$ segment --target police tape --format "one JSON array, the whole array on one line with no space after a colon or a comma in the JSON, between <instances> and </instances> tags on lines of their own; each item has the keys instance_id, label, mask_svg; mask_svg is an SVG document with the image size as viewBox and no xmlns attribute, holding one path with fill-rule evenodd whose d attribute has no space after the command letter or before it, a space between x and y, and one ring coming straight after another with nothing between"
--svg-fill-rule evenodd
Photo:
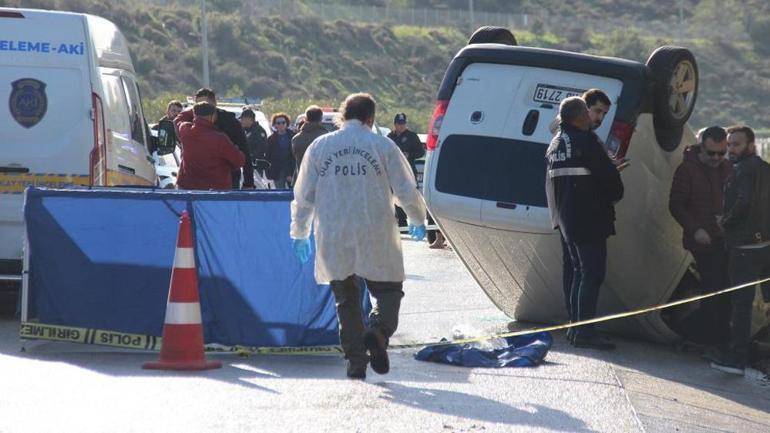
<instances>
[{"instance_id":1,"label":"police tape","mask_svg":"<svg viewBox=\"0 0 770 433\"><path fill-rule=\"evenodd\" d=\"M24 339L34 339L58 341L153 351L159 351L162 344L162 337L86 328L45 324L33 322L21 322L20 337ZM479 337L431 342L420 342L390 345L389 349L397 350L410 349L429 346L460 345L479 342L497 338L505 338L554 331L615 320L644 314L710 298L765 283L770 281L770 277L709 293L636 310L608 315L576 322L501 333ZM210 344L205 347L207 352L221 352L236 353L240 355L261 354L292 355L313 355L342 353L340 346L276 347L229 346L217 344Z\"/></svg>"},{"instance_id":2,"label":"police tape","mask_svg":"<svg viewBox=\"0 0 770 433\"><path fill-rule=\"evenodd\" d=\"M37 339L117 347L154 351L160 348L162 339L160 337L86 328L46 324L31 322L21 322L20 337L24 339Z\"/></svg>"}]
</instances>

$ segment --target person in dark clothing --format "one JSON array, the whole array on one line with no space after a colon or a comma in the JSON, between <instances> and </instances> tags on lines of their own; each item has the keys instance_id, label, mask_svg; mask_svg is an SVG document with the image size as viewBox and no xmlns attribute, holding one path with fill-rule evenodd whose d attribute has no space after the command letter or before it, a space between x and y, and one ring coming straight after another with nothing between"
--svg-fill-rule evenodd
<instances>
[{"instance_id":1,"label":"person in dark clothing","mask_svg":"<svg viewBox=\"0 0 770 433\"><path fill-rule=\"evenodd\" d=\"M425 155L425 148L416 133L408 129L407 121L407 117L405 113L397 113L394 118L394 128L387 136L398 146L401 151L407 158L414 173L416 174L415 161Z\"/></svg>"},{"instance_id":2,"label":"person in dark clothing","mask_svg":"<svg viewBox=\"0 0 770 433\"><path fill-rule=\"evenodd\" d=\"M708 293L723 289L729 285L727 270L727 252L724 240L724 234L717 222L717 217L722 214L723 187L733 167L725 157L727 150L726 131L722 127L712 126L703 131L700 145L689 146L684 153L684 159L675 172L670 190L669 209L673 217L683 227L683 245L693 256L700 279L701 291ZM700 310L691 320L699 323L697 332L709 334L711 342L722 342L727 336L729 305L724 297L705 299Z\"/></svg>"},{"instance_id":3,"label":"person in dark clothing","mask_svg":"<svg viewBox=\"0 0 770 433\"><path fill-rule=\"evenodd\" d=\"M415 161L425 155L425 149L417 134L407 128L407 117L405 113L397 113L394 118L394 129L386 136L393 141L407 158L413 173L416 175L416 170ZM407 226L407 220L406 215L400 207L396 206L395 211L399 226Z\"/></svg>"},{"instance_id":4,"label":"person in dark clothing","mask_svg":"<svg viewBox=\"0 0 770 433\"><path fill-rule=\"evenodd\" d=\"M159 143L160 137L160 130L161 122L171 122L171 126L173 126L173 122L177 115L183 111L183 106L181 102L177 100L172 100L167 105L166 115L159 119L157 123L150 128L151 129L159 132L158 137L152 137L150 141L149 153L151 154L159 148L159 146L163 146L165 150L172 148L168 143L174 143L178 146L178 139L175 131L173 127L164 128L164 134L166 135L164 138L166 143ZM166 147L162 144L167 144ZM148 136L152 136L149 133Z\"/></svg>"},{"instance_id":5,"label":"person in dark clothing","mask_svg":"<svg viewBox=\"0 0 770 433\"><path fill-rule=\"evenodd\" d=\"M227 136L214 127L218 113L215 106L206 102L201 102L196 104L190 112L194 115L193 122L185 121L180 114L174 121L183 144L181 155L182 159L178 179L178 186L183 189L206 190L228 190L231 185L231 172L244 164L245 159L243 155L232 143Z\"/></svg>"},{"instance_id":6,"label":"person in dark clothing","mask_svg":"<svg viewBox=\"0 0 770 433\"><path fill-rule=\"evenodd\" d=\"M321 108L315 105L310 105L305 112L305 118L302 122L298 132L292 139L292 151L294 159L296 163L295 176L299 171L305 151L316 138L329 132L321 125L323 116L323 112Z\"/></svg>"},{"instance_id":7,"label":"person in dark clothing","mask_svg":"<svg viewBox=\"0 0 770 433\"><path fill-rule=\"evenodd\" d=\"M267 133L256 120L256 116L253 110L245 108L242 112L239 118L245 134L250 155L253 160L254 169L263 176L267 169L266 157L267 147Z\"/></svg>"},{"instance_id":8,"label":"person in dark clothing","mask_svg":"<svg viewBox=\"0 0 770 433\"><path fill-rule=\"evenodd\" d=\"M561 119L559 130L546 152L547 166L546 186L547 198L553 227L559 229L574 265L568 312L572 322L595 318L599 291L606 274L607 238L615 233L614 224L614 203L622 199L624 188L618 170L612 162L596 136L590 129L592 123L586 103L580 97L570 97L562 101L559 114ZM611 349L615 346L605 337L597 333L591 325L583 325L572 333L571 341L574 346L601 349Z\"/></svg>"},{"instance_id":9,"label":"person in dark clothing","mask_svg":"<svg viewBox=\"0 0 770 433\"><path fill-rule=\"evenodd\" d=\"M597 130L601 125L612 104L610 99L604 91L596 88L592 88L584 92L581 97L588 108L591 121L590 129L593 131ZM562 236L563 264L563 288L567 310L570 310L569 301L570 303L569 295L571 291L574 276L573 273L574 265L564 238ZM550 127L552 133L556 135L560 122L560 117L557 115ZM574 330L571 328L567 330L567 338L571 341Z\"/></svg>"},{"instance_id":10,"label":"person in dark clothing","mask_svg":"<svg viewBox=\"0 0 770 433\"><path fill-rule=\"evenodd\" d=\"M293 179L295 164L291 146L293 134L288 128L290 120L289 116L285 113L276 113L271 118L271 124L274 129L274 133L268 138L268 147L266 157L270 164L270 167L267 172L267 177L275 182L276 189L283 189L287 188Z\"/></svg>"},{"instance_id":11,"label":"person in dark clothing","mask_svg":"<svg viewBox=\"0 0 770 433\"><path fill-rule=\"evenodd\" d=\"M754 131L746 126L735 126L728 128L727 142L731 161L733 161L733 172L727 182L724 193L723 215L720 219L729 251L729 264L728 271L731 284L736 286L770 276L770 240L756 235L749 217L754 193L764 163L756 153ZM711 367L727 373L742 375L749 360L751 337L751 327L753 303L756 293L756 287L740 289L730 294L731 310L729 339L726 347L710 355Z\"/></svg>"},{"instance_id":12,"label":"person in dark clothing","mask_svg":"<svg viewBox=\"0 0 770 433\"><path fill-rule=\"evenodd\" d=\"M240 123L233 113L217 108L217 119L215 125L219 130L226 134L232 143L244 154L245 160L243 167L243 189L253 189L254 185L253 166L244 131ZM216 96L212 89L202 88L195 93L195 102L207 102L216 107ZM241 169L232 171L232 189L239 189L241 186ZM192 121L192 114L190 111L184 111L179 116L184 116L182 121Z\"/></svg>"}]
</instances>

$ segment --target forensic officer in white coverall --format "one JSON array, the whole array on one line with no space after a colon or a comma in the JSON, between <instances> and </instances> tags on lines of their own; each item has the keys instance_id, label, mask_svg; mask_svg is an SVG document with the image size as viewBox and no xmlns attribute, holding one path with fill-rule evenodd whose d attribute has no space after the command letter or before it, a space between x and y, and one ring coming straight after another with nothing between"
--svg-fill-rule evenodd
<instances>
[{"instance_id":1,"label":"forensic officer in white coverall","mask_svg":"<svg viewBox=\"0 0 770 433\"><path fill-rule=\"evenodd\" d=\"M295 198L291 205L291 236L297 256L304 264L309 258L311 250L309 240L311 225L314 229L316 246L315 277L318 282L329 282L336 300L341 345L348 361L347 374L349 378L364 379L368 361L376 373L383 374L389 372L389 362L386 350L389 338L396 330L405 277L400 236L392 211L395 202L406 212L412 237L417 240L424 238L426 210L407 159L391 140L372 132L376 103L370 95L361 93L348 96L341 108L344 122L340 130L318 137L306 151L294 190ZM361 308L359 277L365 280L373 301L368 330L364 325Z\"/></svg>"}]
</instances>

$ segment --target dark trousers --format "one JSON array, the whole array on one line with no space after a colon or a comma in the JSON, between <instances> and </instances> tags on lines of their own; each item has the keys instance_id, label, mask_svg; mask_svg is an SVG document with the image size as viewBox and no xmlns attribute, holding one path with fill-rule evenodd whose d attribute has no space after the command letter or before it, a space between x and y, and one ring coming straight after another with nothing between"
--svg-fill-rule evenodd
<instances>
[{"instance_id":1,"label":"dark trousers","mask_svg":"<svg viewBox=\"0 0 770 433\"><path fill-rule=\"evenodd\" d=\"M695 266L700 276L700 286L703 293L710 293L729 287L728 262L728 254L724 245L719 244L707 249L700 249L691 251L695 261ZM729 330L729 321L731 305L729 296L718 296L703 300L700 309L697 314L700 323L705 327L704 331L711 336L710 341L723 342L727 337Z\"/></svg>"},{"instance_id":2,"label":"dark trousers","mask_svg":"<svg viewBox=\"0 0 770 433\"><path fill-rule=\"evenodd\" d=\"M432 244L436 239L438 230L427 230L427 239L429 244ZM435 224L435 222L429 212L428 211L427 218L427 223L429 226Z\"/></svg>"},{"instance_id":3,"label":"dark trousers","mask_svg":"<svg viewBox=\"0 0 770 433\"><path fill-rule=\"evenodd\" d=\"M567 311L570 317L570 321L572 320L570 299L571 297L573 277L575 272L570 250L564 235L560 232L560 236L562 248L563 275L563 288L566 311Z\"/></svg>"},{"instance_id":4,"label":"dark trousers","mask_svg":"<svg viewBox=\"0 0 770 433\"><path fill-rule=\"evenodd\" d=\"M359 285L359 277L354 275L342 280L335 280L330 283L336 302L337 315L339 323L339 332L341 345L346 358L354 362L366 362L367 358L366 349L363 342L363 336L365 329L361 307L361 289ZM369 327L378 330L388 339L396 331L401 300L404 294L402 282L380 282L365 280L374 305L369 315Z\"/></svg>"},{"instance_id":5,"label":"dark trousers","mask_svg":"<svg viewBox=\"0 0 770 433\"><path fill-rule=\"evenodd\" d=\"M572 280L570 288L568 310L571 322L590 319L595 317L600 287L604 280L606 273L606 263L607 253L606 240L587 242L566 242L570 257L573 264ZM576 335L593 332L593 325L584 325L576 330Z\"/></svg>"},{"instance_id":6,"label":"dark trousers","mask_svg":"<svg viewBox=\"0 0 770 433\"><path fill-rule=\"evenodd\" d=\"M751 328L753 304L756 293L756 286L741 289L730 294L731 305L730 328L730 339L728 345L728 350L738 363L745 364L749 361L749 357L751 337ZM731 284L735 286L762 279L770 276L770 245L760 248L731 248L729 254L729 273ZM762 288L765 301L770 301L770 287L765 283Z\"/></svg>"},{"instance_id":7,"label":"dark trousers","mask_svg":"<svg viewBox=\"0 0 770 433\"><path fill-rule=\"evenodd\" d=\"M398 222L398 226L400 227L404 227L408 226L407 216L403 210L403 209L398 206L395 206L395 215Z\"/></svg>"}]
</instances>

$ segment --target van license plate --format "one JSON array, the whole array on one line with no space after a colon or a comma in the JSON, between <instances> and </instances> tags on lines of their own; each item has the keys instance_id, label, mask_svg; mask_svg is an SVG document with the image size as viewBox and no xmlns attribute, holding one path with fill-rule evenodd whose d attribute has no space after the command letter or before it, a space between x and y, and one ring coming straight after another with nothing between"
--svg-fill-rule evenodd
<instances>
[{"instance_id":1,"label":"van license plate","mask_svg":"<svg viewBox=\"0 0 770 433\"><path fill-rule=\"evenodd\" d=\"M532 99L536 102L551 104L559 104L564 98L575 96L581 96L584 90L572 88L555 86L546 84L538 84Z\"/></svg>"}]
</instances>

